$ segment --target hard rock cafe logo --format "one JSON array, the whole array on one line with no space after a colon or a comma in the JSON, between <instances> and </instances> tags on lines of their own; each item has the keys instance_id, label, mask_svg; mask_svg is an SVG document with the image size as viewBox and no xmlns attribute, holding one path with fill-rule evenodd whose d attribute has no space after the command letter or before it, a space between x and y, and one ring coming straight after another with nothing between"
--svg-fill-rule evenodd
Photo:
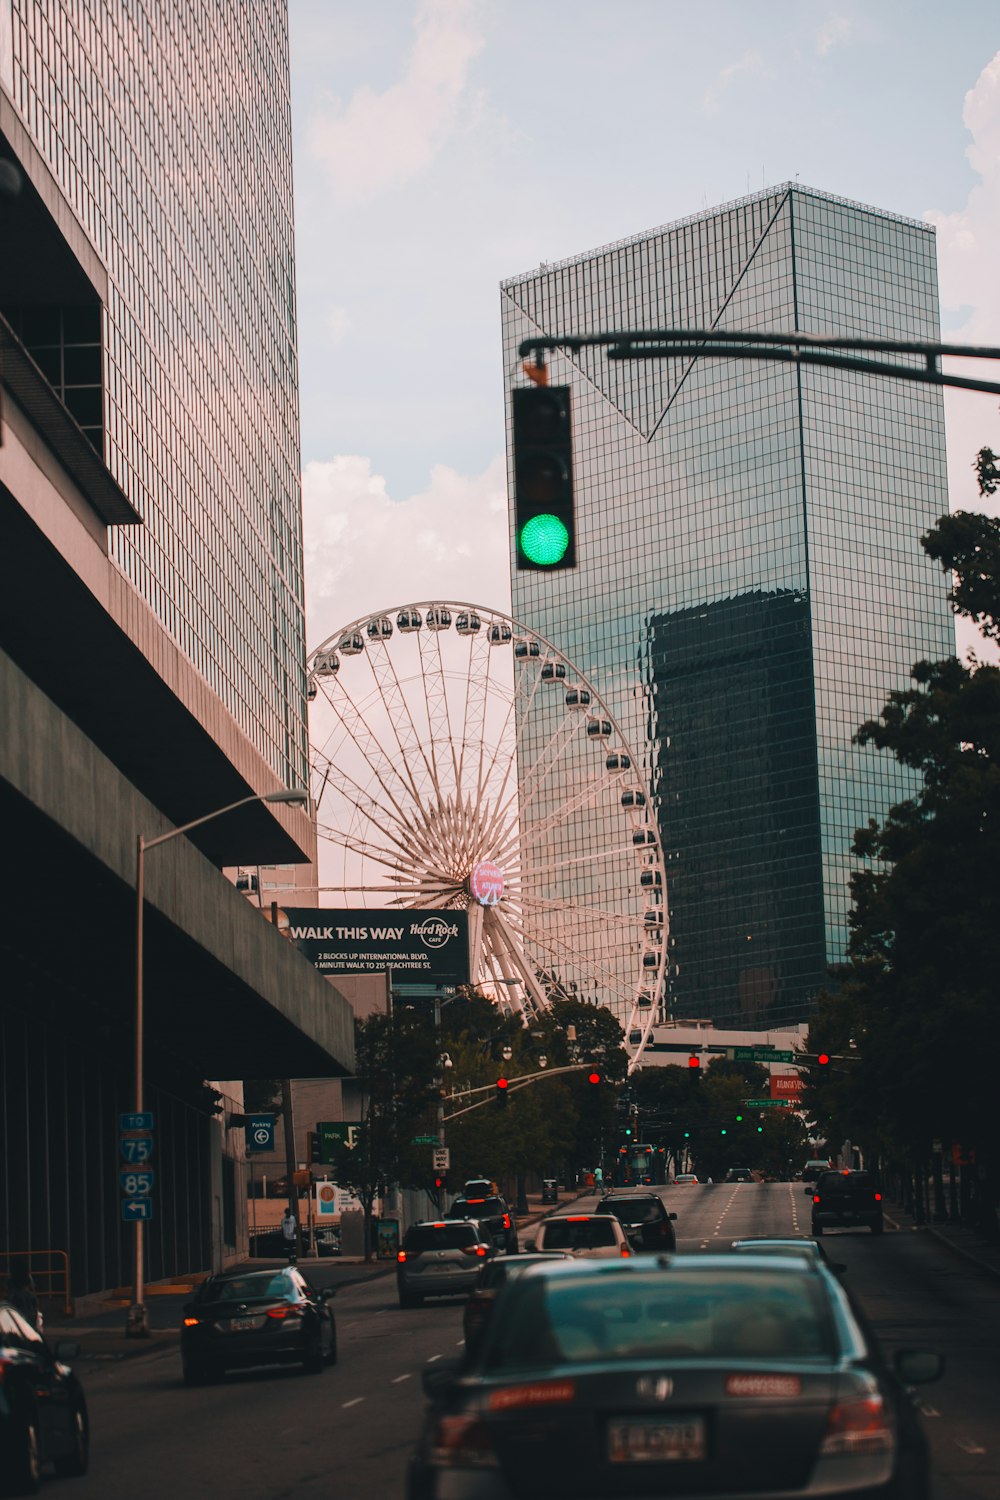
<instances>
[{"instance_id":1,"label":"hard rock cafe logo","mask_svg":"<svg viewBox=\"0 0 1000 1500\"><path fill-rule=\"evenodd\" d=\"M489 860L483 860L476 865L470 879L471 894L482 906L494 906L500 901L504 888L503 874L497 864Z\"/></svg>"},{"instance_id":2,"label":"hard rock cafe logo","mask_svg":"<svg viewBox=\"0 0 1000 1500\"><path fill-rule=\"evenodd\" d=\"M443 947L450 939L458 936L458 929L457 924L450 924L440 918L429 918L420 923L412 923L410 929L411 936L417 936L428 948L437 949Z\"/></svg>"}]
</instances>

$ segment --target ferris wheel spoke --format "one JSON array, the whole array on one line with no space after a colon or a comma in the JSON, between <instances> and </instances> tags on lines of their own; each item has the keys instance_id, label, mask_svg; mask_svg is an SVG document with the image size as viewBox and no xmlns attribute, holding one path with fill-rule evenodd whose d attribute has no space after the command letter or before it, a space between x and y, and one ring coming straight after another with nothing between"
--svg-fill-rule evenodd
<instances>
[{"instance_id":1,"label":"ferris wheel spoke","mask_svg":"<svg viewBox=\"0 0 1000 1500\"><path fill-rule=\"evenodd\" d=\"M449 755L452 761L453 783L457 791L457 760L451 738L447 693L447 682L441 651L442 630L420 631L418 638L418 655L422 677L429 729L428 746L435 793L439 801L444 799L446 783L444 773Z\"/></svg>"},{"instance_id":2,"label":"ferris wheel spoke","mask_svg":"<svg viewBox=\"0 0 1000 1500\"><path fill-rule=\"evenodd\" d=\"M521 980L525 989L525 999L536 1013L544 1011L547 1003L545 993L534 972L530 961L524 949L496 907L486 909L484 916L484 932L488 932L491 945L498 958L504 977Z\"/></svg>"},{"instance_id":3,"label":"ferris wheel spoke","mask_svg":"<svg viewBox=\"0 0 1000 1500\"><path fill-rule=\"evenodd\" d=\"M531 930L531 947L548 953L559 963L569 970L575 970L579 964L579 946L569 941L559 933L543 924L533 924ZM617 996L630 992L623 986L620 974L610 964L606 951L596 960L592 952L587 966L591 976L604 983L608 990Z\"/></svg>"},{"instance_id":4,"label":"ferris wheel spoke","mask_svg":"<svg viewBox=\"0 0 1000 1500\"><path fill-rule=\"evenodd\" d=\"M407 771L406 780L415 802L420 806L427 791L435 786L436 779L409 702L401 684L386 642L379 637L369 655L369 665L379 690L398 749L400 763ZM420 766L426 775L418 777Z\"/></svg>"},{"instance_id":5,"label":"ferris wheel spoke","mask_svg":"<svg viewBox=\"0 0 1000 1500\"><path fill-rule=\"evenodd\" d=\"M401 802L412 801L418 809L422 808L421 790L413 772L419 763L414 756L403 751L394 759L388 755L380 738L373 733L360 706L348 691L345 683L342 688L344 702L350 711L350 722L342 710L339 700L333 706L339 717L346 733L361 752L373 775L398 807ZM367 663L380 698L392 723L393 717L385 692L385 686L376 672L369 654ZM414 730L416 746L419 750L419 734Z\"/></svg>"},{"instance_id":6,"label":"ferris wheel spoke","mask_svg":"<svg viewBox=\"0 0 1000 1500\"><path fill-rule=\"evenodd\" d=\"M329 783L334 786L342 800L349 807L366 823L375 828L387 839L398 844L401 850L407 846L406 831L411 825L409 813L392 795L383 784L383 788L392 817L386 821L384 812L368 788L363 787L345 772L335 770L331 763L329 767ZM331 834L336 842L338 836Z\"/></svg>"},{"instance_id":7,"label":"ferris wheel spoke","mask_svg":"<svg viewBox=\"0 0 1000 1500\"><path fill-rule=\"evenodd\" d=\"M548 914L562 914L569 918L578 918L582 921L593 921L634 932L636 926L634 917L630 914L603 907L598 907L556 898L547 899L524 893L521 897L521 903L526 913L532 911Z\"/></svg>"}]
</instances>

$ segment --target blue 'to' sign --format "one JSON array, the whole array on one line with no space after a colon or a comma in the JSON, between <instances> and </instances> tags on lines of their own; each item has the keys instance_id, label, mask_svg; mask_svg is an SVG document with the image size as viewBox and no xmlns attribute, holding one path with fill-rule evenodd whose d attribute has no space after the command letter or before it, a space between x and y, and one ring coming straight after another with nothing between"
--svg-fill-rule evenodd
<instances>
[{"instance_id":1,"label":"blue 'to' sign","mask_svg":"<svg viewBox=\"0 0 1000 1500\"><path fill-rule=\"evenodd\" d=\"M154 1114L150 1111L126 1113L120 1114L120 1131L145 1131L152 1130L154 1125Z\"/></svg>"}]
</instances>

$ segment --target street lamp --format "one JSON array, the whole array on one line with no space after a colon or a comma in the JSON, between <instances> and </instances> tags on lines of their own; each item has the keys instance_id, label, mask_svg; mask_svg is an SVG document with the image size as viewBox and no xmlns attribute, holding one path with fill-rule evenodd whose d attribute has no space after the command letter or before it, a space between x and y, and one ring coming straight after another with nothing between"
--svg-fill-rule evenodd
<instances>
[{"instance_id":1,"label":"street lamp","mask_svg":"<svg viewBox=\"0 0 1000 1500\"><path fill-rule=\"evenodd\" d=\"M134 1030L134 1075L133 1112L141 1116L144 1108L143 1026L144 1015L143 974L144 857L146 851L186 833L199 826L250 803L259 802L301 805L308 802L309 793L302 789L283 789L269 793L249 795L147 841L141 834L137 835L136 856L135 997ZM141 1219L134 1222L134 1261L132 1301L127 1313L125 1334L130 1337L149 1337L148 1313L144 1301L144 1224Z\"/></svg>"}]
</instances>

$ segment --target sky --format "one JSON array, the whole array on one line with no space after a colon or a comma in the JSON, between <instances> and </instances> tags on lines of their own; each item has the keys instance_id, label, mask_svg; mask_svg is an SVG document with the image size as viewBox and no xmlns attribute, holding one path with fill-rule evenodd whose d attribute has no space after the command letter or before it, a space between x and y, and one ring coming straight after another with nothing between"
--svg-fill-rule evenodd
<instances>
[{"instance_id":1,"label":"sky","mask_svg":"<svg viewBox=\"0 0 1000 1500\"><path fill-rule=\"evenodd\" d=\"M504 441L504 395L512 374L501 367L500 280L787 181L933 223L937 228L943 340L1000 347L1000 11L995 0L855 0L613 0L289 0L290 22L308 648L362 615L435 596L506 608L510 598ZM946 397L951 508L982 508L970 465L984 443L1000 449L1000 410L993 396L960 394Z\"/></svg>"}]
</instances>

